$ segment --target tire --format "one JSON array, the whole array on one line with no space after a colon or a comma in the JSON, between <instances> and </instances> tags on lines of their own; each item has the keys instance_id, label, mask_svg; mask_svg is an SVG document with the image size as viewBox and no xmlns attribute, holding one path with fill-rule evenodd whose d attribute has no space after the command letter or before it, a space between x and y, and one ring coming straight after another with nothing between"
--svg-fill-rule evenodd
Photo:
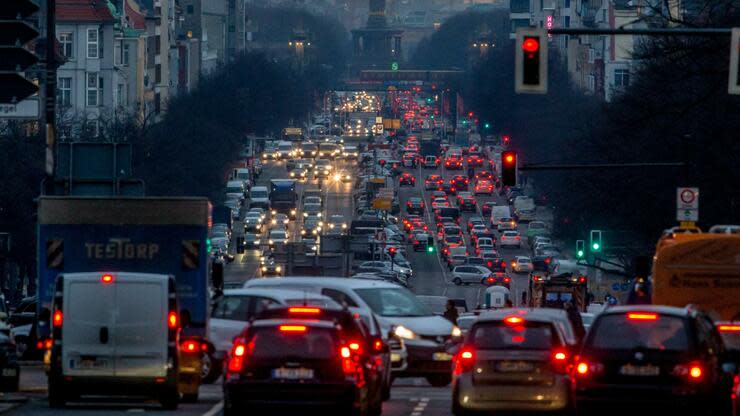
<instances>
[{"instance_id":1,"label":"tire","mask_svg":"<svg viewBox=\"0 0 740 416\"><path fill-rule=\"evenodd\" d=\"M63 388L58 381L54 381L51 377L48 384L48 397L49 407L55 409L59 409L64 408L68 399L66 392Z\"/></svg>"},{"instance_id":2,"label":"tire","mask_svg":"<svg viewBox=\"0 0 740 416\"><path fill-rule=\"evenodd\" d=\"M391 379L388 383L384 383L382 387L381 394L382 401L386 401L390 400L391 396L391 385L393 381Z\"/></svg>"},{"instance_id":3,"label":"tire","mask_svg":"<svg viewBox=\"0 0 740 416\"><path fill-rule=\"evenodd\" d=\"M445 387L450 384L452 379L451 374L436 374L434 375L429 375L425 377L430 384L435 387Z\"/></svg>"},{"instance_id":4,"label":"tire","mask_svg":"<svg viewBox=\"0 0 740 416\"><path fill-rule=\"evenodd\" d=\"M458 286L460 286L462 283L461 279L456 277L456 278L453 279L453 283Z\"/></svg>"},{"instance_id":5,"label":"tire","mask_svg":"<svg viewBox=\"0 0 740 416\"><path fill-rule=\"evenodd\" d=\"M176 385L162 392L158 400L160 404L164 410L177 410L180 400L179 394L177 390Z\"/></svg>"},{"instance_id":6,"label":"tire","mask_svg":"<svg viewBox=\"0 0 740 416\"><path fill-rule=\"evenodd\" d=\"M184 403L197 403L199 395L198 392L194 393L182 394L182 400L180 400Z\"/></svg>"},{"instance_id":7,"label":"tire","mask_svg":"<svg viewBox=\"0 0 740 416\"><path fill-rule=\"evenodd\" d=\"M471 416L475 413L462 407L459 402L457 389L453 389L452 406L451 413L455 416Z\"/></svg>"},{"instance_id":8,"label":"tire","mask_svg":"<svg viewBox=\"0 0 740 416\"><path fill-rule=\"evenodd\" d=\"M217 359L210 354L205 354L203 357L203 369L201 378L203 384L211 384L215 382L222 374L223 370L223 362Z\"/></svg>"}]
</instances>

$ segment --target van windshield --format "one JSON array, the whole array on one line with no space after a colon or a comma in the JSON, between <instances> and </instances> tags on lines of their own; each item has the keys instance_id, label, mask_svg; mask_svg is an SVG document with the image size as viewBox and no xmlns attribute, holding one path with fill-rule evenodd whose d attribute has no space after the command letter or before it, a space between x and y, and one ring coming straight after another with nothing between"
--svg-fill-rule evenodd
<instances>
[{"instance_id":1,"label":"van windshield","mask_svg":"<svg viewBox=\"0 0 740 416\"><path fill-rule=\"evenodd\" d=\"M269 196L268 195L267 191L259 190L255 190L251 192L251 198L266 198Z\"/></svg>"},{"instance_id":2,"label":"van windshield","mask_svg":"<svg viewBox=\"0 0 740 416\"><path fill-rule=\"evenodd\" d=\"M243 188L239 186L231 186L226 188L226 193L241 193L243 192Z\"/></svg>"}]
</instances>

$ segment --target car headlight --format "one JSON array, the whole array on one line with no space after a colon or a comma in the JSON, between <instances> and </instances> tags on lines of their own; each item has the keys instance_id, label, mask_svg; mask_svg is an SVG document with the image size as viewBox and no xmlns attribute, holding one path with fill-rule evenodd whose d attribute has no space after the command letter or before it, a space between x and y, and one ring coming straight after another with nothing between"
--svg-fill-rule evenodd
<instances>
[{"instance_id":1,"label":"car headlight","mask_svg":"<svg viewBox=\"0 0 740 416\"><path fill-rule=\"evenodd\" d=\"M276 272L279 272L277 273L281 272L282 269L281 266L276 266Z\"/></svg>"},{"instance_id":2,"label":"car headlight","mask_svg":"<svg viewBox=\"0 0 740 416\"><path fill-rule=\"evenodd\" d=\"M306 231L305 230L301 230L301 235L305 235Z\"/></svg>"},{"instance_id":3,"label":"car headlight","mask_svg":"<svg viewBox=\"0 0 740 416\"><path fill-rule=\"evenodd\" d=\"M260 240L259 239L255 239L253 244L255 245L259 245L260 244Z\"/></svg>"},{"instance_id":4,"label":"car headlight","mask_svg":"<svg viewBox=\"0 0 740 416\"><path fill-rule=\"evenodd\" d=\"M288 223L289 225L289 220L287 219L286 219L282 222L287 225Z\"/></svg>"},{"instance_id":5,"label":"car headlight","mask_svg":"<svg viewBox=\"0 0 740 416\"><path fill-rule=\"evenodd\" d=\"M274 243L273 240L269 239L271 240L268 240L268 244L272 245Z\"/></svg>"},{"instance_id":6,"label":"car headlight","mask_svg":"<svg viewBox=\"0 0 740 416\"><path fill-rule=\"evenodd\" d=\"M291 211L291 215L295 215L297 211L295 210L297 209L292 209Z\"/></svg>"},{"instance_id":7,"label":"car headlight","mask_svg":"<svg viewBox=\"0 0 740 416\"><path fill-rule=\"evenodd\" d=\"M277 223L276 219L272 219L272 223L273 225Z\"/></svg>"},{"instance_id":8,"label":"car headlight","mask_svg":"<svg viewBox=\"0 0 740 416\"><path fill-rule=\"evenodd\" d=\"M277 214L277 211L276 210L272 210L271 212L271 216L272 214L273 216Z\"/></svg>"},{"instance_id":9,"label":"car headlight","mask_svg":"<svg viewBox=\"0 0 740 416\"><path fill-rule=\"evenodd\" d=\"M313 231L312 229L312 234L315 235L317 235L317 231L315 228Z\"/></svg>"},{"instance_id":10,"label":"car headlight","mask_svg":"<svg viewBox=\"0 0 740 416\"><path fill-rule=\"evenodd\" d=\"M295 173L293 172L291 172L290 175L291 177L295 177Z\"/></svg>"},{"instance_id":11,"label":"car headlight","mask_svg":"<svg viewBox=\"0 0 740 416\"><path fill-rule=\"evenodd\" d=\"M453 326L451 333L451 336L454 337L460 337L462 336L462 332L460 328L456 326Z\"/></svg>"},{"instance_id":12,"label":"car headlight","mask_svg":"<svg viewBox=\"0 0 740 416\"><path fill-rule=\"evenodd\" d=\"M308 213L306 212L304 212L303 215L304 217L308 217Z\"/></svg>"},{"instance_id":13,"label":"car headlight","mask_svg":"<svg viewBox=\"0 0 740 416\"><path fill-rule=\"evenodd\" d=\"M336 181L340 181L341 179L341 175L339 174L335 174L334 176L334 180Z\"/></svg>"},{"instance_id":14,"label":"car headlight","mask_svg":"<svg viewBox=\"0 0 740 416\"><path fill-rule=\"evenodd\" d=\"M318 214L317 212L317 217L320 217L318 218L322 217L322 213L320 211Z\"/></svg>"},{"instance_id":15,"label":"car headlight","mask_svg":"<svg viewBox=\"0 0 740 416\"><path fill-rule=\"evenodd\" d=\"M344 224L342 224L342 229L346 229L347 228L347 224L342 223Z\"/></svg>"},{"instance_id":16,"label":"car headlight","mask_svg":"<svg viewBox=\"0 0 740 416\"><path fill-rule=\"evenodd\" d=\"M266 272L267 271L267 267L265 266L263 266L262 269L263 272Z\"/></svg>"},{"instance_id":17,"label":"car headlight","mask_svg":"<svg viewBox=\"0 0 740 416\"><path fill-rule=\"evenodd\" d=\"M329 228L332 229L336 226L333 224L329 224Z\"/></svg>"},{"instance_id":18,"label":"car headlight","mask_svg":"<svg viewBox=\"0 0 740 416\"><path fill-rule=\"evenodd\" d=\"M400 325L394 328L394 334L400 338L405 339L415 339L418 337L414 332L409 329L408 329L403 326Z\"/></svg>"}]
</instances>

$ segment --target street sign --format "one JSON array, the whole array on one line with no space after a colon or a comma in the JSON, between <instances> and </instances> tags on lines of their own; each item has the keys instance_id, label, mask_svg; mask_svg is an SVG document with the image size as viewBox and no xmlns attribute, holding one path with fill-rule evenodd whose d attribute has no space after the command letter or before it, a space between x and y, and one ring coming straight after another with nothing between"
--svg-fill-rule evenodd
<instances>
[{"instance_id":1,"label":"street sign","mask_svg":"<svg viewBox=\"0 0 740 416\"><path fill-rule=\"evenodd\" d=\"M39 104L38 99L32 97L21 101L16 104L0 104L0 119L38 119L39 115Z\"/></svg>"},{"instance_id":2,"label":"street sign","mask_svg":"<svg viewBox=\"0 0 740 416\"><path fill-rule=\"evenodd\" d=\"M392 206L392 200L388 198L375 198L373 201L372 205L374 209L383 210L391 210Z\"/></svg>"},{"instance_id":3,"label":"street sign","mask_svg":"<svg viewBox=\"0 0 740 416\"><path fill-rule=\"evenodd\" d=\"M699 188L693 187L677 187L677 193L676 206L677 212L676 216L678 221L690 222L694 222L698 221L699 215Z\"/></svg>"},{"instance_id":4,"label":"street sign","mask_svg":"<svg viewBox=\"0 0 740 416\"><path fill-rule=\"evenodd\" d=\"M391 66L391 70L393 71L397 71L399 70L399 66L398 62L392 62Z\"/></svg>"}]
</instances>

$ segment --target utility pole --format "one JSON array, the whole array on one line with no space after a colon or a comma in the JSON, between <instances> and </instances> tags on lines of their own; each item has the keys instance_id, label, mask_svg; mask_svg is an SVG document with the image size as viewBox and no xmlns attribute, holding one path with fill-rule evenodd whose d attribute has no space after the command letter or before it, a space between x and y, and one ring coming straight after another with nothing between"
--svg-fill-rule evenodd
<instances>
[{"instance_id":1,"label":"utility pole","mask_svg":"<svg viewBox=\"0 0 740 416\"><path fill-rule=\"evenodd\" d=\"M56 134L55 128L56 98L56 79L57 67L55 53L55 45L56 41L55 28L55 0L46 0L46 19L45 70L45 90L44 97L45 119L46 141L46 159L45 168L47 179L47 185L53 190L53 182L55 166Z\"/></svg>"}]
</instances>

